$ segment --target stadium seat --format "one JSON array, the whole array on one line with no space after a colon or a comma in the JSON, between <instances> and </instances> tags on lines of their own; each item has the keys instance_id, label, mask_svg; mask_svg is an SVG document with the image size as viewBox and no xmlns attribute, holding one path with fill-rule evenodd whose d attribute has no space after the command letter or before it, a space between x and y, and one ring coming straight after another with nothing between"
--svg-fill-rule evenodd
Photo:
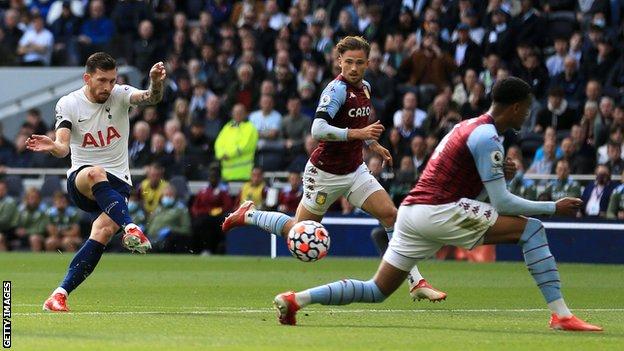
<instances>
[{"instance_id":1,"label":"stadium seat","mask_svg":"<svg viewBox=\"0 0 624 351\"><path fill-rule=\"evenodd\" d=\"M186 203L189 198L190 192L187 179L183 176L173 176L169 181L172 186L176 189L176 191L178 198L182 200Z\"/></svg>"},{"instance_id":2,"label":"stadium seat","mask_svg":"<svg viewBox=\"0 0 624 351\"><path fill-rule=\"evenodd\" d=\"M8 191L8 195L16 199L20 200L24 189L21 177L17 175L9 175L4 178L5 181L7 185Z\"/></svg>"}]
</instances>

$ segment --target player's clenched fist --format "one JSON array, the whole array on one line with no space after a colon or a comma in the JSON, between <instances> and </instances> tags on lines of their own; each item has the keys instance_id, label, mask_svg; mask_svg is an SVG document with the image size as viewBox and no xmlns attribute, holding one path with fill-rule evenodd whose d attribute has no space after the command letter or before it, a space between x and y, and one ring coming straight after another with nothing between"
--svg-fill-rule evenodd
<instances>
[{"instance_id":1,"label":"player's clenched fist","mask_svg":"<svg viewBox=\"0 0 624 351\"><path fill-rule=\"evenodd\" d=\"M163 81L166 77L166 71L165 66L163 62L157 62L159 63L154 64L150 71L149 75L152 82L159 82Z\"/></svg>"},{"instance_id":2,"label":"player's clenched fist","mask_svg":"<svg viewBox=\"0 0 624 351\"><path fill-rule=\"evenodd\" d=\"M566 197L561 199L556 202L556 208L555 215L566 216L575 216L582 204L582 199Z\"/></svg>"},{"instance_id":3,"label":"player's clenched fist","mask_svg":"<svg viewBox=\"0 0 624 351\"><path fill-rule=\"evenodd\" d=\"M379 121L377 121L372 124L364 128L357 130L360 132L355 139L366 140L378 140L385 128L383 126Z\"/></svg>"}]
</instances>

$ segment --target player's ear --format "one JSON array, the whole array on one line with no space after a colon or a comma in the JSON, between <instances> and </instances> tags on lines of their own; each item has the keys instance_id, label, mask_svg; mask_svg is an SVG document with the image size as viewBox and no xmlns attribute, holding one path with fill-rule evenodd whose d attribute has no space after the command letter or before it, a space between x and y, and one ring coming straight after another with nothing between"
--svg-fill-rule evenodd
<instances>
[{"instance_id":1,"label":"player's ear","mask_svg":"<svg viewBox=\"0 0 624 351\"><path fill-rule=\"evenodd\" d=\"M91 75L88 73L84 73L83 76L83 80L86 85L90 80L91 78Z\"/></svg>"}]
</instances>

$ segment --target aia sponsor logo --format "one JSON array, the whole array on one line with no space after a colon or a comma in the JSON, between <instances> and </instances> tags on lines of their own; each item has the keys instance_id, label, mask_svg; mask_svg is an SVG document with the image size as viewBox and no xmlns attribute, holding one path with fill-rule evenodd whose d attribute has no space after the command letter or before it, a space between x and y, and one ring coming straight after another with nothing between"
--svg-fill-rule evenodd
<instances>
[{"instance_id":1,"label":"aia sponsor logo","mask_svg":"<svg viewBox=\"0 0 624 351\"><path fill-rule=\"evenodd\" d=\"M88 133L85 134L83 140L82 147L90 147L88 146L97 147L103 147L107 146L116 138L121 138L121 136L117 130L113 126L109 126L106 131L106 136L102 131L98 131L95 135Z\"/></svg>"}]
</instances>

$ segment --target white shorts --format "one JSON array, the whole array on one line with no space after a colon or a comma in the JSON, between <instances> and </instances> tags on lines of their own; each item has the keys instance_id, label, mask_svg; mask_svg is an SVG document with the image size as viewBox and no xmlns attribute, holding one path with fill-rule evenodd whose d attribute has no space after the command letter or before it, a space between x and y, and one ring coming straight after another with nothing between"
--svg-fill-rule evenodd
<instances>
[{"instance_id":1,"label":"white shorts","mask_svg":"<svg viewBox=\"0 0 624 351\"><path fill-rule=\"evenodd\" d=\"M417 205L403 206L399 208L393 236L383 259L395 267L404 271L409 271L420 260L432 257L443 245L450 245L470 249L482 244L485 233L497 221L498 213L490 204L470 199L463 198L456 202L440 205Z\"/></svg>"},{"instance_id":2,"label":"white shorts","mask_svg":"<svg viewBox=\"0 0 624 351\"><path fill-rule=\"evenodd\" d=\"M306 165L303 177L304 194L302 200L303 206L310 212L321 216L325 214L327 210L340 196L344 195L351 204L357 208L361 208L366 199L375 192L384 189L371 173L363 162L354 172L344 175L337 175L325 172L318 168L309 161Z\"/></svg>"}]
</instances>

